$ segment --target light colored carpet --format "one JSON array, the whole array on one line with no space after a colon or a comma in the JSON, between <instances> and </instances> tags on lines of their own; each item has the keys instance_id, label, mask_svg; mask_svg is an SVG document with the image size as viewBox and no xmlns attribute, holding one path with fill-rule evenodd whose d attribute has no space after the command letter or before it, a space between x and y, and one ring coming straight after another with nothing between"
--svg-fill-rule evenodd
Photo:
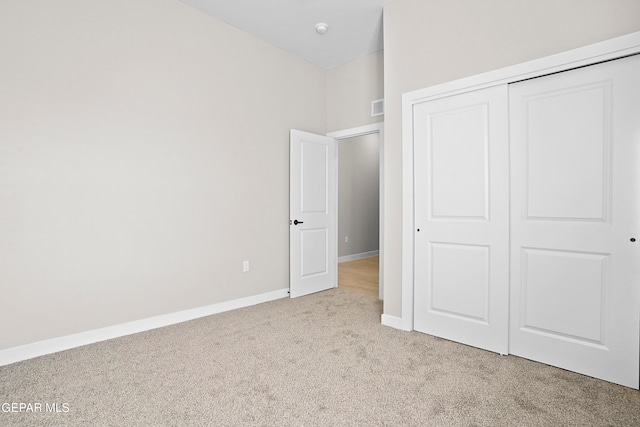
<instances>
[{"instance_id":1,"label":"light colored carpet","mask_svg":"<svg viewBox=\"0 0 640 427\"><path fill-rule=\"evenodd\" d=\"M381 304L377 298L337 289L293 300L285 299L87 346L6 366L0 368L0 402L42 402L68 404L68 413L0 412L0 425L5 426L190 426L239 425L294 426L335 425L482 426L640 425L640 392L516 357L498 355L415 332L402 332L380 325Z\"/></svg>"}]
</instances>

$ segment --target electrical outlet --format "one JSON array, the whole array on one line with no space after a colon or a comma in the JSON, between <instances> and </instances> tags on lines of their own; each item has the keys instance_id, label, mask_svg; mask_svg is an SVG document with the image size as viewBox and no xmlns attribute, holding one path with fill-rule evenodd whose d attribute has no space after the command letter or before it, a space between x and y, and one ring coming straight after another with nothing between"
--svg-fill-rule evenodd
<instances>
[{"instance_id":1,"label":"electrical outlet","mask_svg":"<svg viewBox=\"0 0 640 427\"><path fill-rule=\"evenodd\" d=\"M250 270L249 266L249 262L250 261L247 260L243 261L243 272L248 272Z\"/></svg>"},{"instance_id":2,"label":"electrical outlet","mask_svg":"<svg viewBox=\"0 0 640 427\"><path fill-rule=\"evenodd\" d=\"M345 236L344 238L344 242L347 243L348 243L349 240L347 239L349 239L348 236Z\"/></svg>"}]
</instances>

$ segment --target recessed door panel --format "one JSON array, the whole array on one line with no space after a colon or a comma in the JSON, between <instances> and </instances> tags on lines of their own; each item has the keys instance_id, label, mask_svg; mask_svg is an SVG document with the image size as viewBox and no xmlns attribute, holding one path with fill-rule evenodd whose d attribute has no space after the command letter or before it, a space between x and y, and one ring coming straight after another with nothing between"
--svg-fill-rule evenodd
<instances>
[{"instance_id":1,"label":"recessed door panel","mask_svg":"<svg viewBox=\"0 0 640 427\"><path fill-rule=\"evenodd\" d=\"M532 95L522 99L526 171L525 191L526 195L526 218L606 221L608 216L610 176L611 98L612 81L606 81L594 84L578 85L568 89L564 88L541 94Z\"/></svg>"},{"instance_id":2,"label":"recessed door panel","mask_svg":"<svg viewBox=\"0 0 640 427\"><path fill-rule=\"evenodd\" d=\"M603 344L604 321L608 315L608 307L606 303L608 291L608 268L609 255L567 251L558 251L524 248L522 252L522 269L521 308L523 313L519 327L532 332L539 332L553 335L559 339L567 338L597 344Z\"/></svg>"},{"instance_id":3,"label":"recessed door panel","mask_svg":"<svg viewBox=\"0 0 640 427\"><path fill-rule=\"evenodd\" d=\"M301 278L305 279L315 275L327 274L328 270L327 250L328 242L328 229L309 229L302 230L300 234L302 251L301 262Z\"/></svg>"},{"instance_id":4,"label":"recessed door panel","mask_svg":"<svg viewBox=\"0 0 640 427\"><path fill-rule=\"evenodd\" d=\"M456 316L467 320L471 320L488 323L489 280L489 246L459 245L432 243L431 248L431 303L430 310L445 315Z\"/></svg>"},{"instance_id":5,"label":"recessed door panel","mask_svg":"<svg viewBox=\"0 0 640 427\"><path fill-rule=\"evenodd\" d=\"M430 212L432 218L454 218L487 219L488 213L488 125L488 103L460 108L429 115L431 136L427 141L430 151Z\"/></svg>"},{"instance_id":6,"label":"recessed door panel","mask_svg":"<svg viewBox=\"0 0 640 427\"><path fill-rule=\"evenodd\" d=\"M302 140L300 144L301 162L301 187L300 200L301 204L300 213L327 213L328 175L329 164L328 151L329 147L325 144Z\"/></svg>"}]
</instances>

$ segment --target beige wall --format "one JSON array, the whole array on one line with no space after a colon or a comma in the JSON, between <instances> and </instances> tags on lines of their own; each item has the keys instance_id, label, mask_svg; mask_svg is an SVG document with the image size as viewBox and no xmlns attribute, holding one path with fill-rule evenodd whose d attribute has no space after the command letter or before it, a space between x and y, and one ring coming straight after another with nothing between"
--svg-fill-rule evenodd
<instances>
[{"instance_id":1,"label":"beige wall","mask_svg":"<svg viewBox=\"0 0 640 427\"><path fill-rule=\"evenodd\" d=\"M327 71L327 130L331 132L380 122L384 120L384 116L371 117L371 102L384 97L383 64L384 56L382 50Z\"/></svg>"},{"instance_id":2,"label":"beige wall","mask_svg":"<svg viewBox=\"0 0 640 427\"><path fill-rule=\"evenodd\" d=\"M385 146L384 159L385 181L385 237L384 281L385 285L384 314L401 317L402 170L401 129L401 97L402 93L549 55L640 30L640 2L635 0L396 0L385 7L384 13L385 57L384 72L385 110Z\"/></svg>"},{"instance_id":3,"label":"beige wall","mask_svg":"<svg viewBox=\"0 0 640 427\"><path fill-rule=\"evenodd\" d=\"M321 134L385 120L385 314L401 316L401 93L498 68L640 30L640 3L636 0L396 0L385 8L384 91L381 51L326 72L174 0L49 1L25 0L0 3L0 237L0 325L0 349L286 288L288 284L288 132L293 127ZM370 118L370 102L384 96L386 116ZM241 262L251 261L251 272L241 273Z\"/></svg>"},{"instance_id":4,"label":"beige wall","mask_svg":"<svg viewBox=\"0 0 640 427\"><path fill-rule=\"evenodd\" d=\"M379 133L338 140L338 253L339 257L364 253L379 250L379 212L380 200L379 196L380 178L379 164L380 166ZM348 242L345 242L345 236L348 236Z\"/></svg>"},{"instance_id":5,"label":"beige wall","mask_svg":"<svg viewBox=\"0 0 640 427\"><path fill-rule=\"evenodd\" d=\"M0 2L0 279L0 349L281 289L288 287L288 136L290 127L325 134L327 72L260 41L176 0L22 0ZM251 272L242 274L242 260L250 260Z\"/></svg>"}]
</instances>

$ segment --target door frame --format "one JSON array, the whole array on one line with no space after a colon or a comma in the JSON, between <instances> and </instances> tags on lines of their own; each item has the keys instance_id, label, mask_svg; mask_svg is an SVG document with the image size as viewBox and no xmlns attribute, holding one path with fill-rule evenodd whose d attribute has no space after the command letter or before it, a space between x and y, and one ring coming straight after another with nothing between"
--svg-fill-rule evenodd
<instances>
[{"instance_id":1,"label":"door frame","mask_svg":"<svg viewBox=\"0 0 640 427\"><path fill-rule=\"evenodd\" d=\"M384 301L384 278L383 274L384 264L384 208L384 156L384 122L377 123L333 132L327 134L328 137L332 137L338 141L350 138L372 134L378 134L379 138L379 194L379 299ZM337 225L338 195L336 191L336 223ZM336 166L336 183L337 181L338 168ZM336 245L338 241L337 229L336 231Z\"/></svg>"},{"instance_id":2,"label":"door frame","mask_svg":"<svg viewBox=\"0 0 640 427\"><path fill-rule=\"evenodd\" d=\"M640 32L635 32L630 34L571 50L534 60L406 93L402 94L402 209L402 266L401 289L401 319L382 319L385 325L407 331L413 330L414 324L414 232L415 228L414 207L413 111L413 106L423 102L471 91L533 78L620 58L640 53Z\"/></svg>"}]
</instances>

